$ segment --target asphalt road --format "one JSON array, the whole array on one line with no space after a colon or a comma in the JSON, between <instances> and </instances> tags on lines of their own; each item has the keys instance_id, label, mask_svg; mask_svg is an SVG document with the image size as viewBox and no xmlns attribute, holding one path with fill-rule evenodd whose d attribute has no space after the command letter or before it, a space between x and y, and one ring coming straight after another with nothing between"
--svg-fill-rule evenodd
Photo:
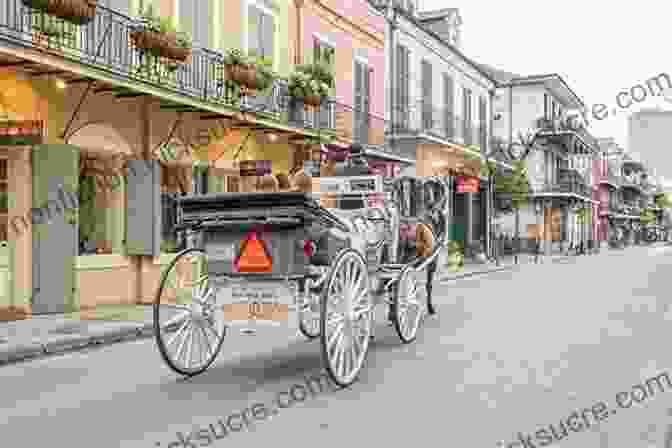
<instances>
[{"instance_id":1,"label":"asphalt road","mask_svg":"<svg viewBox=\"0 0 672 448\"><path fill-rule=\"evenodd\" d=\"M179 380L162 362L153 340L137 341L0 368L0 441L1 446L95 448L118 447L260 447L277 446L308 447L496 447L501 440L505 446L552 424L557 428L576 410L590 409L601 400L614 409L616 394L668 370L672 379L669 342L672 331L671 312L672 248L633 249L608 255L576 258L565 263L526 266L519 272L510 271L445 284L436 289L440 315L427 320L416 343L402 346L392 328L385 326L381 309L376 342L370 350L360 381L347 390L318 390L317 382L309 382L314 393L307 392L305 377L322 373L318 342L306 342L295 329L271 329L257 336L234 334L225 341L221 355L207 373L187 381ZM555 447L671 448L663 442L672 425L672 385L628 409L616 409L601 423L583 411L584 428L567 434ZM534 437L522 444L510 445L523 448L545 446ZM276 396L288 408L278 409ZM290 390L298 401L290 404ZM223 433L220 422L229 425Z\"/></svg>"}]
</instances>

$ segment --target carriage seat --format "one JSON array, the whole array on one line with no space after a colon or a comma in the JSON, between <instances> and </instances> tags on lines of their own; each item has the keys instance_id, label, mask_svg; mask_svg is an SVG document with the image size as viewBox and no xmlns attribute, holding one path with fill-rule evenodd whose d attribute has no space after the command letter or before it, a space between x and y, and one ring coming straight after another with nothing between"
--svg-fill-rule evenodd
<instances>
[{"instance_id":1,"label":"carriage seat","mask_svg":"<svg viewBox=\"0 0 672 448\"><path fill-rule=\"evenodd\" d=\"M385 237L385 229L384 223L372 220L362 214L362 210L352 210L330 209L328 210L342 221L349 230L351 232L359 234L363 236L368 245L378 245Z\"/></svg>"}]
</instances>

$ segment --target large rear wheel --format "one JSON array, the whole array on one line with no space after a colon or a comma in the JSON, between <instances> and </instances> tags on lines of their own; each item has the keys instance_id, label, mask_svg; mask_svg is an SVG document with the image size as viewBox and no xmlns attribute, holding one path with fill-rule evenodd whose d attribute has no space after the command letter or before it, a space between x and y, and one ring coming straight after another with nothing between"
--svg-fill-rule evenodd
<instances>
[{"instance_id":1,"label":"large rear wheel","mask_svg":"<svg viewBox=\"0 0 672 448\"><path fill-rule=\"evenodd\" d=\"M361 369L368 350L373 321L373 299L370 293L367 267L363 258L355 249L344 249L336 257L322 293L320 320L320 330L322 353L327 372L334 383L342 387L350 386L356 379Z\"/></svg>"},{"instance_id":2,"label":"large rear wheel","mask_svg":"<svg viewBox=\"0 0 672 448\"><path fill-rule=\"evenodd\" d=\"M216 307L215 291L209 281L207 259L205 252L199 249L191 248L179 253L163 273L154 303L154 329L155 337L161 356L172 370L182 375L191 376L204 372L213 362L221 349L225 334L223 310Z\"/></svg>"}]
</instances>

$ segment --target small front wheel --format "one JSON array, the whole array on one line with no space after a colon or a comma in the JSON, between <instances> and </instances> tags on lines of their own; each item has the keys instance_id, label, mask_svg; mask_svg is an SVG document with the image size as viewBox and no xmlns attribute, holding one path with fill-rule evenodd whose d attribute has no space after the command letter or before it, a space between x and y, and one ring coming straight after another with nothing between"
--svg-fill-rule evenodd
<instances>
[{"instance_id":1,"label":"small front wheel","mask_svg":"<svg viewBox=\"0 0 672 448\"><path fill-rule=\"evenodd\" d=\"M347 387L355 381L361 369L368 350L373 321L373 299L369 290L369 282L367 266L362 256L355 249L344 249L336 256L322 293L320 321L320 334L323 359L328 373L333 382L342 387Z\"/></svg>"},{"instance_id":2,"label":"small front wheel","mask_svg":"<svg viewBox=\"0 0 672 448\"><path fill-rule=\"evenodd\" d=\"M392 308L393 321L398 335L404 344L412 343L417 338L417 332L425 312L425 303L427 295L426 289L426 285L418 282L417 278L417 274L411 266L407 266L401 272L395 288L395 293Z\"/></svg>"},{"instance_id":3,"label":"small front wheel","mask_svg":"<svg viewBox=\"0 0 672 448\"><path fill-rule=\"evenodd\" d=\"M207 259L206 253L199 249L192 248L179 252L163 273L154 304L154 329L155 337L161 356L172 370L182 375L193 376L203 372L213 363L221 348L225 334L223 311L216 307L215 291L209 281Z\"/></svg>"}]
</instances>

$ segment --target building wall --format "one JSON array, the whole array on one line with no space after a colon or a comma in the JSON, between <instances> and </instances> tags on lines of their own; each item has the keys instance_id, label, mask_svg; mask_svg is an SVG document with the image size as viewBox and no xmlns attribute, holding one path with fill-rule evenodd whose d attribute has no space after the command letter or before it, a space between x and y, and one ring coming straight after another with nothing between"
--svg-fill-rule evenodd
<instances>
[{"instance_id":1,"label":"building wall","mask_svg":"<svg viewBox=\"0 0 672 448\"><path fill-rule=\"evenodd\" d=\"M444 98L442 77L444 73L452 77L454 84L454 106L452 114L462 117L462 107L463 88L472 90L472 125L478 125L478 98L482 96L486 99L486 117L490 117L490 103L489 90L495 87L493 83L449 48L402 16L399 21L399 30L396 34L396 43L403 45L409 49L410 57L410 86L411 126L418 126L421 118L419 103L421 99L421 60L426 60L431 63L433 76L432 83L432 92L435 100L434 106L444 111L443 97Z\"/></svg>"},{"instance_id":2,"label":"building wall","mask_svg":"<svg viewBox=\"0 0 672 448\"><path fill-rule=\"evenodd\" d=\"M544 109L544 97L545 87L538 85L532 85L528 86L521 86L498 88L496 94L496 98L493 112L501 114L503 118L494 122L493 135L508 141L511 137L515 142L519 132L525 132L536 127L536 120L543 117Z\"/></svg>"},{"instance_id":3,"label":"building wall","mask_svg":"<svg viewBox=\"0 0 672 448\"><path fill-rule=\"evenodd\" d=\"M384 119L385 109L385 64L384 35L385 19L371 8L366 0L324 1L308 0L305 5L303 15L303 63L312 63L314 40L318 38L335 48L336 100L341 104L354 105L354 59L364 62L371 68L371 86L370 113L380 119Z\"/></svg>"}]
</instances>

